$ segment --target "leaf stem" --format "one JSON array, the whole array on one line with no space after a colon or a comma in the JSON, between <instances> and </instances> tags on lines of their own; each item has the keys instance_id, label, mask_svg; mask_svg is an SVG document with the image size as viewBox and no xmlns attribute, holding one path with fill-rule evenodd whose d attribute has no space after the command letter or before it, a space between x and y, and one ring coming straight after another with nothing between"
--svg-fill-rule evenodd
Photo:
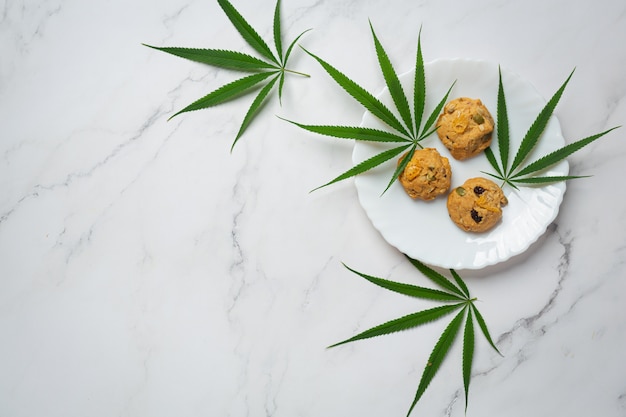
<instances>
[{"instance_id":1,"label":"leaf stem","mask_svg":"<svg viewBox=\"0 0 626 417\"><path fill-rule=\"evenodd\" d=\"M312 77L308 74L304 73L288 69L284 68L283 67L283 71L286 72L302 76L309 78Z\"/></svg>"}]
</instances>

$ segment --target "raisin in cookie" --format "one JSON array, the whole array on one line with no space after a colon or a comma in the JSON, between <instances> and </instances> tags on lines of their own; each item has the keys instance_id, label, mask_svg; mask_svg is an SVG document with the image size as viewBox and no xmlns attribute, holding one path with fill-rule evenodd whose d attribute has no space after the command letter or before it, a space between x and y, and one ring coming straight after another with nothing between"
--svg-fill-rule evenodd
<instances>
[{"instance_id":1,"label":"raisin in cookie","mask_svg":"<svg viewBox=\"0 0 626 417\"><path fill-rule=\"evenodd\" d=\"M508 202L501 189L498 185L487 179L478 177L469 179L461 186L456 188L449 193L447 204L448 211L451 219L458 227L466 231L473 232L483 232L488 230L495 226L500 220L502 216L501 206L506 205Z\"/></svg>"},{"instance_id":2,"label":"raisin in cookie","mask_svg":"<svg viewBox=\"0 0 626 417\"><path fill-rule=\"evenodd\" d=\"M409 196L414 199L431 200L448 191L451 183L451 169L448 158L442 157L435 148L424 148L426 149L416 150L405 168L398 177L400 182ZM400 158L399 163L405 158L407 153Z\"/></svg>"},{"instance_id":3,"label":"raisin in cookie","mask_svg":"<svg viewBox=\"0 0 626 417\"><path fill-rule=\"evenodd\" d=\"M443 112L439 117L437 124L437 133L440 139L456 160L463 160L472 157L480 153L490 145L495 122L487 109L479 99L473 99L465 97L461 97L450 101L445 106Z\"/></svg>"}]
</instances>

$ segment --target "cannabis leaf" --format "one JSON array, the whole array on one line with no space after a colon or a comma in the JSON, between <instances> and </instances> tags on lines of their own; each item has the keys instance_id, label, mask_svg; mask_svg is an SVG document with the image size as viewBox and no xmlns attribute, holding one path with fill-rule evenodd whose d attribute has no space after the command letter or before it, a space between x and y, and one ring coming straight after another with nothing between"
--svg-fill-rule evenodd
<instances>
[{"instance_id":1,"label":"cannabis leaf","mask_svg":"<svg viewBox=\"0 0 626 417\"><path fill-rule=\"evenodd\" d=\"M316 133L337 138L390 143L399 143L400 145L384 151L362 162L315 190L363 173L407 151L408 154L397 167L383 193L386 192L409 162L417 147L422 148L420 141L432 134L436 129L434 125L438 115L445 103L454 83L450 87L446 94L433 111L422 126L422 119L425 108L426 90L424 67L420 40L421 30L418 39L415 68L413 106L412 110L399 78L384 48L378 38L370 21L370 27L379 64L388 89L399 117L373 95L323 59L305 49L308 54L315 59L340 86L372 114L391 128L393 132L365 127L349 126L308 125L285 120L303 129Z\"/></svg>"},{"instance_id":2,"label":"cannabis leaf","mask_svg":"<svg viewBox=\"0 0 626 417\"><path fill-rule=\"evenodd\" d=\"M566 80L546 104L541 111L525 135L510 166L509 165L509 149L510 141L506 100L502 79L502 74L499 68L499 83L497 101L497 135L500 160L499 164L493 151L489 147L485 151L486 158L497 173L484 173L500 180L518 190L517 185L526 184L538 184L551 183L578 178L582 176L542 176L536 174L551 167L587 145L619 127L614 127L605 131L585 138L560 148L522 167L531 152L537 144L575 70L570 73Z\"/></svg>"},{"instance_id":3,"label":"cannabis leaf","mask_svg":"<svg viewBox=\"0 0 626 417\"><path fill-rule=\"evenodd\" d=\"M283 52L281 26L280 0L277 1L274 13L273 26L274 45L276 50L276 55L267 44L228 0L217 0L219 4L235 28L247 43L260 56L256 57L252 55L229 50L170 47L158 47L145 44L145 46L193 61L225 69L245 72L253 74L236 80L217 89L187 106L173 115L170 119L182 113L212 107L253 91L263 85L245 115L235 139L231 147L231 151L255 117L273 88L278 81L278 95L281 102L284 82L286 72L308 77L310 75L288 69L286 66L295 44L307 30L301 33L291 42L286 51Z\"/></svg>"},{"instance_id":4,"label":"cannabis leaf","mask_svg":"<svg viewBox=\"0 0 626 417\"><path fill-rule=\"evenodd\" d=\"M500 354L491 337L485 322L475 305L476 298L472 298L467 286L455 270L450 269L454 282L419 261L406 256L412 265L439 287L439 290L386 280L359 272L343 264L347 269L374 284L391 291L412 297L437 301L447 304L410 314L374 327L341 342L328 346L331 348L347 343L397 332L420 326L456 312L454 317L445 329L433 348L419 382L417 391L406 416L409 416L438 371L459 331L464 320L462 359L463 380L465 393L466 409L467 407L475 340L474 323L476 322L489 344Z\"/></svg>"}]
</instances>

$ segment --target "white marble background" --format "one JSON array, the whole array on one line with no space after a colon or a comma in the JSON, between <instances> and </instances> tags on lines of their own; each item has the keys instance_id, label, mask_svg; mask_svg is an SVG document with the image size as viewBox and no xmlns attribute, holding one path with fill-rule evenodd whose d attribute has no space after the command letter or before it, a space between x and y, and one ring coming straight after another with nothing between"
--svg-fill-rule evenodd
<instances>
[{"instance_id":1,"label":"white marble background","mask_svg":"<svg viewBox=\"0 0 626 417\"><path fill-rule=\"evenodd\" d=\"M324 347L382 322L429 306L379 289L343 269L342 262L362 271L400 281L428 285L372 227L358 203L351 180L309 195L309 191L351 166L351 144L307 134L273 117L279 115L310 123L359 123L363 110L344 94L309 56L296 50L291 66L311 74L313 78L288 77L282 108L274 98L231 154L228 150L246 109L247 99L166 121L173 112L235 77L230 72L214 70L143 47L140 43L249 50L214 0L147 1L1 0L0 15L0 417L45 416L274 416L406 416L425 362L443 324L328 350ZM626 416L626 265L626 196L623 184L626 131L618 130L570 158L573 174L593 174L592 178L570 182L559 216L547 232L527 253L496 267L462 272L504 356L500 357L479 339L467 416ZM432 0L284 0L282 9L286 39L313 27L301 42L374 92L382 87L368 25L369 17L400 72L411 68L420 24L425 59L464 57L492 60L517 71L549 97L575 66L575 74L556 112L569 142L626 122L626 4L621 0L440 2ZM412 415L464 416L460 345L456 345ZM263 36L270 39L274 1L232 0Z\"/></svg>"}]
</instances>

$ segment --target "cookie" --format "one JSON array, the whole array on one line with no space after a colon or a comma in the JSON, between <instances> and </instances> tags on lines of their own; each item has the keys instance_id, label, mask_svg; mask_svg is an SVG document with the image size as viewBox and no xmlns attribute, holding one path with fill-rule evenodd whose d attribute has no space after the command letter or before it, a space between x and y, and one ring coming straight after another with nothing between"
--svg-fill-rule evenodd
<instances>
[{"instance_id":1,"label":"cookie","mask_svg":"<svg viewBox=\"0 0 626 417\"><path fill-rule=\"evenodd\" d=\"M483 104L480 99L473 99L465 97L461 97L450 101L444 107L443 113L439 116L437 124L437 133L440 139L456 160L463 160L472 157L480 153L490 145L494 128L494 120L488 110Z\"/></svg>"},{"instance_id":2,"label":"cookie","mask_svg":"<svg viewBox=\"0 0 626 417\"><path fill-rule=\"evenodd\" d=\"M502 211L501 207L507 204L508 202L500 187L492 181L485 178L470 178L461 186L456 188L449 193L447 201L447 206L450 218L458 227L465 231L472 232L484 232L492 228L499 222L502 217Z\"/></svg>"},{"instance_id":3,"label":"cookie","mask_svg":"<svg viewBox=\"0 0 626 417\"><path fill-rule=\"evenodd\" d=\"M431 200L440 195L444 194L449 190L451 182L451 169L448 158L441 156L435 148L426 148L415 151L411 159L398 177L401 184L409 196L414 199ZM399 159L398 164L408 155L406 154Z\"/></svg>"}]
</instances>

